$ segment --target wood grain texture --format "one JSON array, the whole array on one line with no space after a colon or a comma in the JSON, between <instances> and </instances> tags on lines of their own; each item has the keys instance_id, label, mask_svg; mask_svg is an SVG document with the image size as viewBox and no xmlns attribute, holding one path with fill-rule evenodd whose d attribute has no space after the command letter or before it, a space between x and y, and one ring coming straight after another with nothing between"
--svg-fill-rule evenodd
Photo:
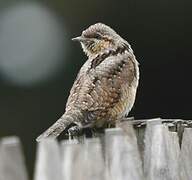
<instances>
[{"instance_id":1,"label":"wood grain texture","mask_svg":"<svg viewBox=\"0 0 192 180\"><path fill-rule=\"evenodd\" d=\"M185 128L183 136L182 146L181 149L180 162L181 176L181 180L191 180L192 176L192 129L190 128Z\"/></svg>"},{"instance_id":2,"label":"wood grain texture","mask_svg":"<svg viewBox=\"0 0 192 180\"><path fill-rule=\"evenodd\" d=\"M145 151L145 155L144 168L146 179L151 180L155 180L153 179L160 180L179 180L179 143L177 134L168 132L168 127L165 125L160 124L156 124L147 128L146 136Z\"/></svg>"},{"instance_id":3,"label":"wood grain texture","mask_svg":"<svg viewBox=\"0 0 192 180\"><path fill-rule=\"evenodd\" d=\"M34 179L37 180L59 180L63 179L62 175L60 149L58 148L60 148L57 142L58 141L56 141L52 139L46 139L38 144L37 155L36 161L36 165Z\"/></svg>"},{"instance_id":4,"label":"wood grain texture","mask_svg":"<svg viewBox=\"0 0 192 180\"><path fill-rule=\"evenodd\" d=\"M5 137L7 138L3 138L0 143L0 179L3 180L28 180L28 177L25 165L23 152L19 138L15 137Z\"/></svg>"}]
</instances>

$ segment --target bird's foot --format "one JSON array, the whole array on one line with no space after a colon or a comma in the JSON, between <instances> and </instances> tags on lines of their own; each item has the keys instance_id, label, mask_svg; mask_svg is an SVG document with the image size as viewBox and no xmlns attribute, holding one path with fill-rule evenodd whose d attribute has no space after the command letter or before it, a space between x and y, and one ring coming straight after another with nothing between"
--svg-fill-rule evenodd
<instances>
[{"instance_id":1,"label":"bird's foot","mask_svg":"<svg viewBox=\"0 0 192 180\"><path fill-rule=\"evenodd\" d=\"M68 133L70 138L75 136L79 136L82 135L82 128L80 126L76 125L74 126L72 126L72 127L68 129Z\"/></svg>"}]
</instances>

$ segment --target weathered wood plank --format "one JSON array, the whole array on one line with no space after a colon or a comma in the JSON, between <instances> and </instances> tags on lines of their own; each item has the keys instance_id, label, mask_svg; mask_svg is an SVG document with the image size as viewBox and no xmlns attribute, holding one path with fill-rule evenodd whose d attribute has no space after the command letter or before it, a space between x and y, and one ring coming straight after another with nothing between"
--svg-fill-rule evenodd
<instances>
[{"instance_id":1,"label":"weathered wood plank","mask_svg":"<svg viewBox=\"0 0 192 180\"><path fill-rule=\"evenodd\" d=\"M36 165L34 179L37 180L62 180L63 176L62 178L61 162L60 151L59 146L56 140L52 139L46 139L38 144L37 152Z\"/></svg>"},{"instance_id":2,"label":"weathered wood plank","mask_svg":"<svg viewBox=\"0 0 192 180\"><path fill-rule=\"evenodd\" d=\"M84 145L75 140L68 140L66 141L62 141L61 146L62 165L62 169L63 177L64 180L83 180L85 176L85 172L84 166L85 168L84 148Z\"/></svg>"},{"instance_id":3,"label":"weathered wood plank","mask_svg":"<svg viewBox=\"0 0 192 180\"><path fill-rule=\"evenodd\" d=\"M81 143L77 143L77 141L63 141L61 146L62 158L62 166L64 178L66 180L91 180L89 179L96 180L104 180L106 175L104 160L103 158L100 139L96 138L92 138L90 139L85 139L83 144Z\"/></svg>"},{"instance_id":4,"label":"weathered wood plank","mask_svg":"<svg viewBox=\"0 0 192 180\"><path fill-rule=\"evenodd\" d=\"M99 138L92 138L90 139L86 139L85 144L85 161L86 163L85 168L85 172L84 172L86 175L84 179L85 180L105 180L106 175L106 171L104 162L104 158L102 152L101 142Z\"/></svg>"},{"instance_id":5,"label":"weathered wood plank","mask_svg":"<svg viewBox=\"0 0 192 180\"><path fill-rule=\"evenodd\" d=\"M147 123L152 125L156 124L160 124L161 123L161 119L159 118L155 118L153 119L137 120L133 120L132 124L134 125L134 129L137 137L137 142L140 154L142 161L142 165L144 160L145 143L145 139L146 125Z\"/></svg>"},{"instance_id":6,"label":"weathered wood plank","mask_svg":"<svg viewBox=\"0 0 192 180\"><path fill-rule=\"evenodd\" d=\"M151 159L152 147L151 149L152 143L152 138L154 131L153 132L153 127L158 124L162 124L161 123L160 119L158 119L154 121L153 120L149 120L147 123L147 126L145 132L145 137L143 141L144 141L144 156L143 154L144 158L143 157L144 161L144 167L143 165L145 177L148 177L149 169L151 165Z\"/></svg>"},{"instance_id":7,"label":"weathered wood plank","mask_svg":"<svg viewBox=\"0 0 192 180\"><path fill-rule=\"evenodd\" d=\"M0 179L3 180L27 180L28 178L24 160L23 153L21 146L20 140L16 137L6 137L1 140L0 149Z\"/></svg>"},{"instance_id":8,"label":"weathered wood plank","mask_svg":"<svg viewBox=\"0 0 192 180\"><path fill-rule=\"evenodd\" d=\"M108 128L110 129L105 129L104 144L104 157L105 161L106 173L106 179L108 180L110 179L110 175L111 163L113 155L112 148L111 148L113 140L113 137L118 136L122 136L123 134L123 132L121 128Z\"/></svg>"},{"instance_id":9,"label":"weathered wood plank","mask_svg":"<svg viewBox=\"0 0 192 180\"><path fill-rule=\"evenodd\" d=\"M192 178L192 129L190 128L185 128L183 136L182 146L181 147L180 163L181 175L180 173L181 177L181 180L191 180Z\"/></svg>"},{"instance_id":10,"label":"weathered wood plank","mask_svg":"<svg viewBox=\"0 0 192 180\"><path fill-rule=\"evenodd\" d=\"M125 122L118 125L122 130L123 131L119 132L119 135L111 136L111 140L109 141L111 142L110 147L107 148L112 150L110 154L109 154L111 161L111 163L109 167L109 179L116 180L128 180L126 179L133 180L143 180L144 178L142 169L142 165L137 145L137 141L135 133L131 125ZM110 138L109 138L107 140L106 138L107 142Z\"/></svg>"},{"instance_id":11,"label":"weathered wood plank","mask_svg":"<svg viewBox=\"0 0 192 180\"><path fill-rule=\"evenodd\" d=\"M175 132L168 132L168 128L166 126L164 130L165 132L166 149L167 157L167 161L169 172L169 177L168 175L169 180L182 180L184 179L180 179L180 171L179 162L180 150L178 134Z\"/></svg>"},{"instance_id":12,"label":"weathered wood plank","mask_svg":"<svg viewBox=\"0 0 192 180\"><path fill-rule=\"evenodd\" d=\"M176 134L170 134L170 133L167 126L160 124L154 124L156 125L149 124L147 128L146 134L145 149L144 168L144 172L147 180L179 180L178 168L179 154L179 145L178 138Z\"/></svg>"}]
</instances>

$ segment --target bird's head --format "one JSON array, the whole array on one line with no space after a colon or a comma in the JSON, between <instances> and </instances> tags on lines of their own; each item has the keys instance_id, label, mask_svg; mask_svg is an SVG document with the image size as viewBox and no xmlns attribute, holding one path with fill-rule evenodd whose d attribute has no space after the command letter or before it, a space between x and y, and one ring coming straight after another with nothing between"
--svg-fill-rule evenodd
<instances>
[{"instance_id":1,"label":"bird's head","mask_svg":"<svg viewBox=\"0 0 192 180\"><path fill-rule=\"evenodd\" d=\"M117 34L113 29L106 25L101 23L97 23L97 24L92 25L82 32L81 36L72 39L72 40L80 42L84 51L88 56L89 57L93 57L107 50L113 50L115 51L116 49L125 47L129 48L129 45L127 41L126 41Z\"/></svg>"}]
</instances>

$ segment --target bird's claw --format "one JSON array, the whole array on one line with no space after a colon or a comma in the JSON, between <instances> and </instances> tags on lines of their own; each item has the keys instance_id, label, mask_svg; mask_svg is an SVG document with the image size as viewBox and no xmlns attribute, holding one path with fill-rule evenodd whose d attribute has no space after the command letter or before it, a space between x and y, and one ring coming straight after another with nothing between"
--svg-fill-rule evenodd
<instances>
[{"instance_id":1,"label":"bird's claw","mask_svg":"<svg viewBox=\"0 0 192 180\"><path fill-rule=\"evenodd\" d=\"M68 129L68 131L69 137L78 136L82 134L82 128L76 125L77 126L74 126Z\"/></svg>"}]
</instances>

